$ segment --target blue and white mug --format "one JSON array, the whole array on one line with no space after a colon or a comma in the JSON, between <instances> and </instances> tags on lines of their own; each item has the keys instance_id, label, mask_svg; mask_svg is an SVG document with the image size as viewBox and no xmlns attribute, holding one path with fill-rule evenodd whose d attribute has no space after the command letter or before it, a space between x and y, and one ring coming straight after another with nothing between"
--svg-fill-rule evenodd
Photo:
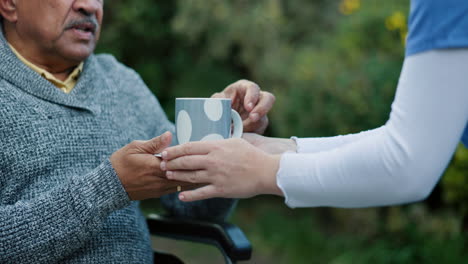
<instances>
[{"instance_id":1,"label":"blue and white mug","mask_svg":"<svg viewBox=\"0 0 468 264\"><path fill-rule=\"evenodd\" d=\"M242 136L243 128L242 120L240 116L235 110L231 109L231 99L223 98L176 98L176 135L178 144L183 144L192 141L200 141L219 140L231 138L239 138Z\"/></svg>"}]
</instances>

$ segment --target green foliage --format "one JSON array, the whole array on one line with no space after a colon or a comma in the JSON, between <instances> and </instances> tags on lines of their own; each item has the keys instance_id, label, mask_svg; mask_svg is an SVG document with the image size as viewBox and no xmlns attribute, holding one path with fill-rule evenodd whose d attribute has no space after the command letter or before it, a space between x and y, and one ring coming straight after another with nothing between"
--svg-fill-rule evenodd
<instances>
[{"instance_id":1,"label":"green foliage","mask_svg":"<svg viewBox=\"0 0 468 264\"><path fill-rule=\"evenodd\" d=\"M444 199L450 204L457 206L462 214L468 217L468 149L460 145L455 154L451 164L447 170L443 179L442 180L442 184L444 191Z\"/></svg>"},{"instance_id":2,"label":"green foliage","mask_svg":"<svg viewBox=\"0 0 468 264\"><path fill-rule=\"evenodd\" d=\"M271 115L271 130L273 136L312 136L354 132L382 125L387 119L403 57L402 33L407 11L407 1L401 0L382 3L378 0L308 1L262 0L257 1L235 0L180 1L126 0L116 0L106 6L105 23L99 50L112 53L119 59L139 72L149 87L153 90L172 117L173 98L179 96L207 96L220 90L237 79L244 78L252 79L277 96L277 103Z\"/></svg>"},{"instance_id":3,"label":"green foliage","mask_svg":"<svg viewBox=\"0 0 468 264\"><path fill-rule=\"evenodd\" d=\"M278 136L297 135L301 136L324 135L353 132L382 125L387 120L403 57L403 47L400 34L386 28L386 19L396 12L407 13L407 1L394 1L384 4L380 1L368 1L350 15L339 14L338 2L331 3L324 1L281 1L277 0L247 1L193 1L179 1L179 11L172 23L174 30L187 38L192 45L203 45L202 53L207 57L228 60L233 57L235 62L241 66L249 77L260 84L264 89L272 91L278 98L274 111L271 116L273 133Z\"/></svg>"},{"instance_id":4,"label":"green foliage","mask_svg":"<svg viewBox=\"0 0 468 264\"><path fill-rule=\"evenodd\" d=\"M414 205L403 207L392 207L386 216L382 216L378 209L363 209L355 210L333 209L292 209L282 206L283 201L278 199L254 198L248 202L242 201L234 220L248 235L255 247L252 263L331 263L335 264L360 263L466 263L468 259L468 252L466 246L468 236L459 234L456 230L460 220L456 216L448 214L432 215L424 205ZM404 222L397 229L393 222L397 219ZM451 227L453 230L445 230L440 227Z\"/></svg>"}]
</instances>

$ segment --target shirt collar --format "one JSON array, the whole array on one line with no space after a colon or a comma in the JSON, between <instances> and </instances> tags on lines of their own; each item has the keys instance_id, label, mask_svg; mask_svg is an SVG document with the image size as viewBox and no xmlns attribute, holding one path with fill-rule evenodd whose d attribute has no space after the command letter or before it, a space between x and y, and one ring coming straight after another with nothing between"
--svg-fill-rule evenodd
<instances>
[{"instance_id":1,"label":"shirt collar","mask_svg":"<svg viewBox=\"0 0 468 264\"><path fill-rule=\"evenodd\" d=\"M39 74L44 78L49 81L65 93L69 93L74 87L82 71L84 62L80 63L67 78L64 82L58 79L49 72L43 69L32 63L22 56L12 45L8 43L11 49L16 56L25 64Z\"/></svg>"}]
</instances>

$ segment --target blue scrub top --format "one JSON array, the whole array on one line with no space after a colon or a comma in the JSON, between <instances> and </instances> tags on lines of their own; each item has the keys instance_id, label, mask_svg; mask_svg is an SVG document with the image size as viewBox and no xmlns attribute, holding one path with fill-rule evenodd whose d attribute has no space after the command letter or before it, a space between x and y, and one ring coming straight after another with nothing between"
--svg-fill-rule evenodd
<instances>
[{"instance_id":1,"label":"blue scrub top","mask_svg":"<svg viewBox=\"0 0 468 264\"><path fill-rule=\"evenodd\" d=\"M459 48L468 47L468 0L412 0L410 8L409 26L409 33L407 38L406 51L407 56L417 53L433 49Z\"/></svg>"},{"instance_id":2,"label":"blue scrub top","mask_svg":"<svg viewBox=\"0 0 468 264\"><path fill-rule=\"evenodd\" d=\"M468 48L468 0L411 0L409 23L409 32L406 45L406 56L434 49L461 48ZM468 122L461 139L465 146L468 147Z\"/></svg>"}]
</instances>

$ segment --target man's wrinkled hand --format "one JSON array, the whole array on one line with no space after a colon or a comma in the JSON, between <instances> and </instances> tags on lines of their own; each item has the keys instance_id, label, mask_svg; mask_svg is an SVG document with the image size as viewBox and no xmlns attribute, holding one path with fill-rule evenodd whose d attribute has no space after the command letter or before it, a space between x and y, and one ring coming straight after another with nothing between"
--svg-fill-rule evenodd
<instances>
[{"instance_id":1,"label":"man's wrinkled hand","mask_svg":"<svg viewBox=\"0 0 468 264\"><path fill-rule=\"evenodd\" d=\"M178 189L186 190L201 186L183 182L169 180L165 177L165 173L160 168L161 158L154 156L154 154L159 153L170 145L172 136L168 131L162 135L147 141L134 141L112 154L110 158L111 163L119 178L124 188L132 200L142 200L150 198L156 198L166 194L178 191Z\"/></svg>"}]
</instances>

